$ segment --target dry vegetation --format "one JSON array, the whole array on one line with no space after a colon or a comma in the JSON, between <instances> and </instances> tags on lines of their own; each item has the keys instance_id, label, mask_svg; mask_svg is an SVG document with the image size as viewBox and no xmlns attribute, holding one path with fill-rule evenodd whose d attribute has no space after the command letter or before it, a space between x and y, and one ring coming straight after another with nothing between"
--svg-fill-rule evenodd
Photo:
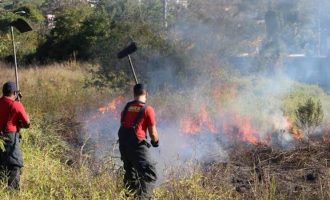
<instances>
[{"instance_id":1,"label":"dry vegetation","mask_svg":"<svg viewBox=\"0 0 330 200\"><path fill-rule=\"evenodd\" d=\"M173 178L166 181L158 191L161 198L168 199L263 199L267 200L274 199L330 199L329 189L330 185L330 170L328 162L330 158L330 144L326 142L315 142L311 145L302 142L294 149L285 151L262 145L258 145L248 148L244 144L242 148L238 147L231 153L228 162L203 164L194 167L194 172L188 178Z\"/></svg>"},{"instance_id":2,"label":"dry vegetation","mask_svg":"<svg viewBox=\"0 0 330 200\"><path fill-rule=\"evenodd\" d=\"M89 65L78 66L76 62L39 68L30 68L20 70L23 101L32 119L32 128L22 131L23 138L22 143L24 154L25 165L22 177L22 186L20 192L8 192L4 184L0 184L0 199L126 199L121 181L122 175L121 169L113 168L114 163L109 159L97 162L79 150L82 145L80 123L77 116L84 109L93 109L99 106L100 99L114 95L111 91L105 89L100 92L94 88L83 88L85 81L90 75L88 71ZM308 144L302 141L292 150L283 150L261 145L247 147L243 145L236 145L227 162L223 163L192 164L170 170L169 176L159 185L155 191L154 199L312 199L330 199L330 174L328 161L330 158L330 144L320 138ZM13 79L13 70L3 66L0 79L2 83L8 79ZM182 176L183 172L192 171L185 176ZM86 162L80 162L84 158Z\"/></svg>"}]
</instances>

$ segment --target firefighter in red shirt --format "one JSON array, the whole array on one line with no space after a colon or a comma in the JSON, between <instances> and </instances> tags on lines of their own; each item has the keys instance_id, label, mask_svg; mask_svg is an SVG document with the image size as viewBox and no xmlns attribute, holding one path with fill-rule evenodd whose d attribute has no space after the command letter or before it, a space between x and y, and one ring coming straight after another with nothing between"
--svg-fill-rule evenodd
<instances>
[{"instance_id":1,"label":"firefighter in red shirt","mask_svg":"<svg viewBox=\"0 0 330 200\"><path fill-rule=\"evenodd\" d=\"M159 140L156 125L155 113L153 107L145 105L147 98L147 92L144 84L136 84L134 87L134 101L127 103L121 117L121 126L118 133L119 139L119 147L121 155L121 159L123 160L125 173L124 178L124 182L125 186L129 191L133 192L138 199L150 199L157 177L155 166L155 164L151 159L150 153L148 149L150 146L157 147L159 146ZM151 145L147 141L147 130L151 139Z\"/></svg>"},{"instance_id":2,"label":"firefighter in red shirt","mask_svg":"<svg viewBox=\"0 0 330 200\"><path fill-rule=\"evenodd\" d=\"M19 143L19 128L28 128L30 123L27 113L26 113L23 105L19 102L15 100L19 92L16 89L16 83L9 81L3 85L3 95L0 99L0 137L4 142L5 149L0 151L0 168L1 178L8 178L8 187L14 189L19 189L20 175L20 170L23 166L23 160L21 151Z\"/></svg>"}]
</instances>

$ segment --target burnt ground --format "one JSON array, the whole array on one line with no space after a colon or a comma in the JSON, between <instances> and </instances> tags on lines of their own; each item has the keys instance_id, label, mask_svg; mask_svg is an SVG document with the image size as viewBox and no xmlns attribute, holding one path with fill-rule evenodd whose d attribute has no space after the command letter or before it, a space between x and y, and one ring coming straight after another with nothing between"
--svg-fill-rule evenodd
<instances>
[{"instance_id":1,"label":"burnt ground","mask_svg":"<svg viewBox=\"0 0 330 200\"><path fill-rule=\"evenodd\" d=\"M225 186L233 191L233 197L240 199L259 199L263 198L270 199L274 196L275 199L330 199L330 143L321 139L318 141L302 141L297 144L296 147L290 150L284 150L260 144L248 149L238 146L230 152L229 161L225 163L216 163L209 164L203 169L204 181L208 188L212 188L216 189Z\"/></svg>"}]
</instances>

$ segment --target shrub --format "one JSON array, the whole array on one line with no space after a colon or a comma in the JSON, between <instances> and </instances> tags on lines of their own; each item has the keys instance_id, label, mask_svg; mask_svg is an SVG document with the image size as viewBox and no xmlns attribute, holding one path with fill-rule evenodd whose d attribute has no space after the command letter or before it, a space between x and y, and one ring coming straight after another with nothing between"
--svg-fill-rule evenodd
<instances>
[{"instance_id":1,"label":"shrub","mask_svg":"<svg viewBox=\"0 0 330 200\"><path fill-rule=\"evenodd\" d=\"M295 123L297 127L304 131L307 137L314 133L316 128L322 123L324 115L322 107L320 100L317 101L312 99L313 98L308 98L305 102L304 104L299 105L296 111L295 110L296 119Z\"/></svg>"}]
</instances>

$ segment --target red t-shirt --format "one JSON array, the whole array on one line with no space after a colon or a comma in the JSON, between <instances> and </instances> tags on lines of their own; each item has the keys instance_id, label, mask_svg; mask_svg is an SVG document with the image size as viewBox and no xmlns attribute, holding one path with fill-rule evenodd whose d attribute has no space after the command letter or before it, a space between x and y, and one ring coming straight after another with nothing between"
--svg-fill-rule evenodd
<instances>
[{"instance_id":1,"label":"red t-shirt","mask_svg":"<svg viewBox=\"0 0 330 200\"><path fill-rule=\"evenodd\" d=\"M19 121L20 121L24 124L22 125L27 125L28 122L29 124L29 119L27 114L23 106L20 102L15 101L8 97L4 96L0 98L0 131L11 132L17 132L19 125Z\"/></svg>"},{"instance_id":2,"label":"red t-shirt","mask_svg":"<svg viewBox=\"0 0 330 200\"><path fill-rule=\"evenodd\" d=\"M147 138L146 137L147 128L156 125L156 121L154 109L150 106L146 106L145 110L143 114L137 124L135 129L137 137L139 141L140 141ZM124 119L122 120L124 128L129 128L132 124L136 117L138 113L145 104L141 102L137 101L129 102L129 106ZM123 116L123 111L122 114Z\"/></svg>"}]
</instances>

